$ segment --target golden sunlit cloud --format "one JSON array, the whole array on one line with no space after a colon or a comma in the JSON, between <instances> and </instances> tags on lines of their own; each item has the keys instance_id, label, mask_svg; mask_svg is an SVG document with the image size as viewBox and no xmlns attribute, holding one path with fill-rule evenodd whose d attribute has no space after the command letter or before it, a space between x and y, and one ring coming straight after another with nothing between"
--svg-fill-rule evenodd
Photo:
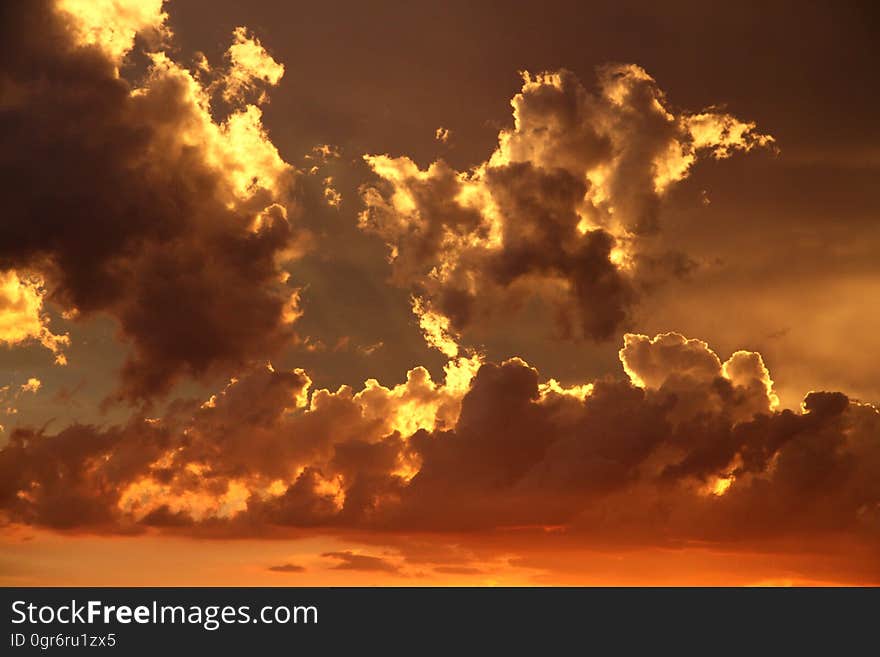
<instances>
[{"instance_id":1,"label":"golden sunlit cloud","mask_svg":"<svg viewBox=\"0 0 880 657\"><path fill-rule=\"evenodd\" d=\"M450 322L448 318L432 310L426 309L423 301L413 296L412 301L413 313L418 317L421 330L428 345L438 350L446 356L452 358L458 355L459 351L458 345L450 330Z\"/></svg>"},{"instance_id":2,"label":"golden sunlit cloud","mask_svg":"<svg viewBox=\"0 0 880 657\"><path fill-rule=\"evenodd\" d=\"M151 32L157 35L167 34L167 15L163 10L164 0L57 0L56 7L61 14L71 19L70 23L75 45L94 45L100 48L117 67L126 55L132 50L136 35Z\"/></svg>"},{"instance_id":3,"label":"golden sunlit cloud","mask_svg":"<svg viewBox=\"0 0 880 657\"><path fill-rule=\"evenodd\" d=\"M180 407L165 417L133 419L128 425L106 429L74 425L55 434L16 429L0 455L0 471L4 476L0 507L9 521L49 527L126 533L158 528L164 531L223 536L267 536L305 528L451 532L552 528L585 544L653 544L659 530L666 540L728 543L837 535L868 544L880 519L875 482L880 462L876 433L880 425L879 409L835 393L810 393L800 413L777 409L768 373L757 353L737 351L724 363L704 342L669 333L655 336L628 335L619 358L630 381L602 379L565 386L552 379L541 383L537 371L519 358L495 365L476 357L450 360L443 383L435 383L425 368L411 369L405 382L389 388L369 379L362 389L314 390L305 371L260 367L232 380L222 391L182 415ZM820 464L827 476L844 478L835 487L816 490L805 476ZM658 504L668 510L661 528L650 521ZM810 513L790 515L810 497ZM56 446L74 441L78 449L58 453ZM74 486L57 472L78 472Z\"/></svg>"},{"instance_id":4,"label":"golden sunlit cloud","mask_svg":"<svg viewBox=\"0 0 880 657\"><path fill-rule=\"evenodd\" d=\"M21 390L26 392L35 393L39 390L42 384L38 378L32 377L27 380L27 382L21 385Z\"/></svg>"},{"instance_id":5,"label":"golden sunlit cloud","mask_svg":"<svg viewBox=\"0 0 880 657\"><path fill-rule=\"evenodd\" d=\"M522 89L512 100L514 127L500 131L497 147L487 160L467 171L456 171L440 159L422 170L408 156L366 155L365 160L383 184L361 189L366 209L359 218L362 229L379 235L389 245L395 282L416 290L423 316L444 317L459 332L483 315L511 306L511 298L532 293L547 295L566 326L579 323L584 336L607 340L626 319L639 287L655 275L659 260L642 242L658 230L661 201L671 185L684 179L700 158L719 158L773 144L773 137L757 132L755 124L743 122L728 114L709 110L696 114L674 114L654 79L636 65L614 65L598 69L599 93L590 93L570 71L523 75ZM436 138L449 137L440 129Z\"/></svg>"},{"instance_id":6,"label":"golden sunlit cloud","mask_svg":"<svg viewBox=\"0 0 880 657\"><path fill-rule=\"evenodd\" d=\"M304 232L293 226L295 169L282 158L263 124L260 104L266 101L266 88L278 83L284 70L244 28L235 28L226 66L212 69L203 56L193 71L175 60L162 2L84 2L65 0L43 19L57 39L32 38L26 31L18 34L20 52L31 53L29 61L52 62L43 70L25 63L8 71L25 104L10 107L23 129L44 135L36 146L29 142L15 169L21 191L10 198L10 211L22 221L6 228L10 252L3 255L16 269L3 273L3 289L18 313L4 318L3 340L11 344L36 336L62 360L67 337L51 334L39 309L43 298L50 298L64 316L82 324L100 312L114 318L130 348L118 397L129 401L144 400L166 393L180 378L230 374L246 364L275 354L293 338L292 323L300 316L298 290L283 267L303 252ZM139 36L162 33L163 39L146 39L147 71L134 82L119 76L123 60L132 53ZM218 94L234 104L224 115L215 107ZM66 144L60 157L53 149L58 140ZM36 2L29 11L39 13L47 8ZM36 192L45 187L55 190L49 196ZM71 79L64 66L80 71ZM29 272L25 281L14 272Z\"/></svg>"},{"instance_id":7,"label":"golden sunlit cloud","mask_svg":"<svg viewBox=\"0 0 880 657\"><path fill-rule=\"evenodd\" d=\"M243 100L248 92L252 92L255 88L255 81L261 81L268 85L277 85L284 73L284 68L283 64L276 62L267 52L258 39L249 35L246 27L237 27L233 32L233 43L227 51L227 57L231 63L230 68L224 79L225 88L222 96L228 101ZM265 102L267 98L264 92L258 97L258 102Z\"/></svg>"},{"instance_id":8,"label":"golden sunlit cloud","mask_svg":"<svg viewBox=\"0 0 880 657\"><path fill-rule=\"evenodd\" d=\"M22 277L14 269L6 272L0 272L0 344L16 345L32 341L37 341L53 353L57 364L64 365L67 361L62 351L70 342L67 334L54 334L48 326L49 320L43 309L45 290L42 279L36 276Z\"/></svg>"}]
</instances>

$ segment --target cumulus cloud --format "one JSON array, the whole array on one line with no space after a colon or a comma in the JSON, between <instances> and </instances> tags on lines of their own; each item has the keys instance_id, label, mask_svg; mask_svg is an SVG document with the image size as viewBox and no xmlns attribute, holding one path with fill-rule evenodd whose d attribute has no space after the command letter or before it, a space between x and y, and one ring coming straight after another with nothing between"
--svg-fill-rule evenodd
<instances>
[{"instance_id":1,"label":"cumulus cloud","mask_svg":"<svg viewBox=\"0 0 880 657\"><path fill-rule=\"evenodd\" d=\"M167 16L163 9L164 0L143 0L139 2L128 2L124 0L56 0L55 9L67 23L68 29L76 44L95 46L115 65L119 66L125 57L132 49L135 36L139 34L149 37L154 41L170 35L165 23Z\"/></svg>"},{"instance_id":2,"label":"cumulus cloud","mask_svg":"<svg viewBox=\"0 0 880 657\"><path fill-rule=\"evenodd\" d=\"M54 302L67 316L88 317L101 312L114 317L131 351L122 373L121 396L137 401L164 393L180 376L202 376L231 371L278 349L291 338L291 323L298 316L296 288L287 283L282 264L298 253L300 236L292 225L294 169L282 159L262 124L260 104L267 86L277 83L284 70L243 27L234 32L228 68L217 72L192 71L173 60L163 43L171 37L160 2L85 2L66 0L55 6L50 2L14 3L4 7L0 92L3 108L0 129L5 146L0 159L7 221L0 223L0 265L5 299L10 286L25 290L16 326L3 328L5 342L36 337L58 354L67 338L50 333L38 308L43 300ZM147 49L148 67L142 80L132 83L120 75L120 67L141 40ZM234 101L224 119L214 119L213 96L219 88L205 77L223 78L226 100ZM40 280L39 292L22 281L21 272Z\"/></svg>"},{"instance_id":3,"label":"cumulus cloud","mask_svg":"<svg viewBox=\"0 0 880 657\"><path fill-rule=\"evenodd\" d=\"M245 27L237 27L233 33L233 43L226 52L230 65L229 70L222 79L224 86L223 96L227 101L244 100L249 93L256 91L260 92L259 101L264 102L267 98L262 83L266 85L277 85L284 73L284 66L273 59L265 49L259 40L248 33Z\"/></svg>"},{"instance_id":4,"label":"cumulus cloud","mask_svg":"<svg viewBox=\"0 0 880 657\"><path fill-rule=\"evenodd\" d=\"M444 381L435 383L425 368L411 369L405 382L388 388L371 379L358 392L345 385L335 391L311 389L311 379L301 370L279 371L269 366L252 369L203 402L178 400L162 418L135 417L125 426L106 429L75 425L53 436L36 429L20 428L12 432L7 448L0 450L0 473L9 472L0 506L15 519L55 527L80 523L75 513L94 508L81 522L96 529L115 516L119 531L135 531L139 526L178 527L220 519L243 524L233 531L263 531L270 525L337 523L341 512L357 520L372 503L372 486L404 484L418 471L418 457L408 449L404 438L420 430L444 430L455 426L462 400L479 365L479 360L460 358L447 364ZM107 477L104 468L116 471L121 459L125 462L126 481ZM67 501L61 500L64 483L83 480L82 490L70 485ZM45 482L33 472L52 474ZM101 490L88 490L87 480Z\"/></svg>"},{"instance_id":5,"label":"cumulus cloud","mask_svg":"<svg viewBox=\"0 0 880 657\"><path fill-rule=\"evenodd\" d=\"M497 147L486 161L467 171L457 171L440 159L423 170L408 156L368 155L364 158L381 182L361 189L365 207L359 225L388 242L394 282L412 289L424 310L448 317L452 329L459 332L481 318L521 306L528 297L536 294L556 306L562 329L597 339L607 339L624 323L639 291L660 273L687 270L688 258L659 250L648 237L658 230L661 201L670 187L686 177L698 159L727 158L735 152L773 144L772 137L757 132L756 126L714 109L694 114L674 111L653 78L635 64L600 67L596 91L589 91L570 71L523 75L523 88L512 100L514 127L500 131Z\"/></svg>"},{"instance_id":6,"label":"cumulus cloud","mask_svg":"<svg viewBox=\"0 0 880 657\"><path fill-rule=\"evenodd\" d=\"M724 364L705 342L686 338L677 333L667 333L651 338L643 335L625 334L624 346L619 353L620 360L633 385L654 390L659 394L674 397L676 401L675 416L683 419L699 413L711 412L726 415L735 420L749 419L756 413L775 409L780 402L773 390L773 382L760 354L755 352L737 351Z\"/></svg>"},{"instance_id":7,"label":"cumulus cloud","mask_svg":"<svg viewBox=\"0 0 880 657\"><path fill-rule=\"evenodd\" d=\"M45 291L42 281L39 277L22 277L14 269L4 272L0 271L0 343L12 346L34 341L38 342L55 354L55 362L60 365L65 365L67 361L62 349L69 345L69 336L65 334L54 334L49 327L49 319L43 309Z\"/></svg>"},{"instance_id":8,"label":"cumulus cloud","mask_svg":"<svg viewBox=\"0 0 880 657\"><path fill-rule=\"evenodd\" d=\"M204 402L176 402L162 418L137 418L122 427L72 426L55 434L17 428L0 454L0 508L8 521L91 531L136 532L149 527L211 535L273 535L305 528L383 532L488 532L517 527L556 527L585 544L619 543L674 544L705 540L733 547L738 541L810 540L844 535L870 547L880 539L880 411L837 392L811 392L800 410L779 410L768 371L758 353L738 351L724 362L706 343L670 333L656 336L628 335L620 355L624 375L566 386L552 380L543 383L537 371L519 358L497 363L463 359L450 361L443 383L434 383L424 369L412 369L404 383L389 388L371 380L361 389L313 390L305 372L256 368ZM335 555L346 568L354 557Z\"/></svg>"}]
</instances>

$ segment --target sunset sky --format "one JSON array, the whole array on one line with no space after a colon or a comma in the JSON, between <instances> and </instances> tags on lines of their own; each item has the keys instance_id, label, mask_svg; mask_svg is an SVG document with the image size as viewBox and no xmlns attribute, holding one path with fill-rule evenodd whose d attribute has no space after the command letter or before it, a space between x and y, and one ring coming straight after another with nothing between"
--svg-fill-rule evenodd
<instances>
[{"instance_id":1,"label":"sunset sky","mask_svg":"<svg viewBox=\"0 0 880 657\"><path fill-rule=\"evenodd\" d=\"M0 17L0 585L771 585L880 584L880 196L880 125L877 121L880 14L870 3L791 3L371 2L284 3L271 0L39 0L3 3Z\"/></svg>"}]
</instances>

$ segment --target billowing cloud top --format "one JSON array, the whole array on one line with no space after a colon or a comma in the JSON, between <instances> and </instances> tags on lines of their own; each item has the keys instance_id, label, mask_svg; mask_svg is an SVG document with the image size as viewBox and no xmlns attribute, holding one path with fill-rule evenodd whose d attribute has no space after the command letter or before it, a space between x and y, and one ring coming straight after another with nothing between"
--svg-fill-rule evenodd
<instances>
[{"instance_id":1,"label":"billowing cloud top","mask_svg":"<svg viewBox=\"0 0 880 657\"><path fill-rule=\"evenodd\" d=\"M389 244L395 281L412 288L423 310L446 316L456 330L536 293L555 303L563 329L598 339L609 339L624 322L639 287L660 270L679 270L687 264L674 254L660 253L646 238L658 230L660 204L668 188L685 177L699 158L725 158L736 152L773 144L773 138L728 114L712 110L674 114L654 79L635 64L600 67L596 92L589 92L569 70L535 75L523 73L523 88L512 100L514 128L500 131L497 148L486 161L468 171L456 171L440 159L423 171L410 158L369 155L365 159L383 183L363 188L362 228L380 235Z\"/></svg>"}]
</instances>

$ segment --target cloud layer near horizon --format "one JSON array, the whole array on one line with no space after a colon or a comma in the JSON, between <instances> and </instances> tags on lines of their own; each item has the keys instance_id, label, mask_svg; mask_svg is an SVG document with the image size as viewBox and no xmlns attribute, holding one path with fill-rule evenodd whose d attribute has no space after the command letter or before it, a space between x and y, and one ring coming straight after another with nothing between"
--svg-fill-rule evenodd
<instances>
[{"instance_id":1,"label":"cloud layer near horizon","mask_svg":"<svg viewBox=\"0 0 880 657\"><path fill-rule=\"evenodd\" d=\"M723 362L705 343L672 333L654 337L628 334L619 356L628 378L597 380L566 388L553 381L542 382L536 370L517 358L498 364L459 359L450 362L445 383L434 383L423 369L412 370L404 384L388 389L371 380L362 390L312 391L306 373L258 368L241 377L205 402L178 402L161 418L134 418L127 425L108 428L74 425L55 433L17 429L0 455L0 507L9 522L86 532L135 533L151 528L202 536L278 536L304 529L373 531L489 532L510 527L556 527L590 545L679 545L698 540L728 546L757 541L796 541L800 545L841 535L871 546L880 540L880 412L836 392L810 392L799 411L778 410L770 376L758 353L740 351Z\"/></svg>"}]
</instances>

